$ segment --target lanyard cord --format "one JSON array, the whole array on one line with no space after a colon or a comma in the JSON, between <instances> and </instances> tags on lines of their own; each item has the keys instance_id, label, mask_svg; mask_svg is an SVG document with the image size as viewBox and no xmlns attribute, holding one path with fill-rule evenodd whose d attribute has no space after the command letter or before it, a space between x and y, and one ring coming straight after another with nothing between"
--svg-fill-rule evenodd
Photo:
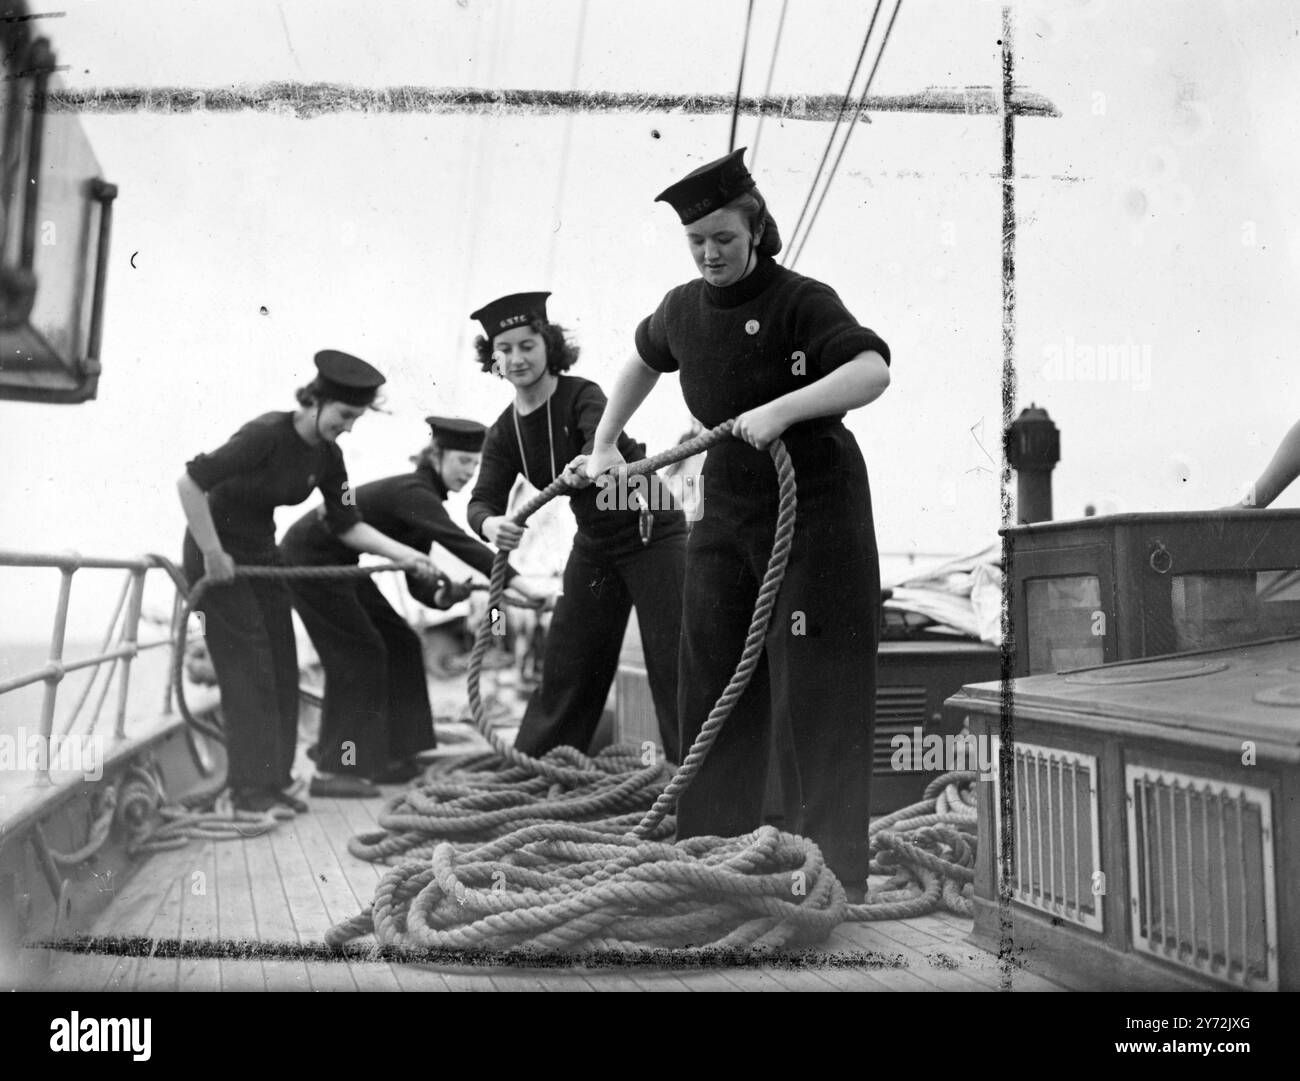
<instances>
[{"instance_id":1,"label":"lanyard cord","mask_svg":"<svg viewBox=\"0 0 1300 1081\"><path fill-rule=\"evenodd\" d=\"M512 416L525 479L536 488L542 488L532 481L529 473L524 444L522 438L517 407L512 405ZM547 397L546 403L547 425L550 453L550 460L552 475L548 484L558 476L555 463L553 429L551 411L551 396Z\"/></svg>"}]
</instances>

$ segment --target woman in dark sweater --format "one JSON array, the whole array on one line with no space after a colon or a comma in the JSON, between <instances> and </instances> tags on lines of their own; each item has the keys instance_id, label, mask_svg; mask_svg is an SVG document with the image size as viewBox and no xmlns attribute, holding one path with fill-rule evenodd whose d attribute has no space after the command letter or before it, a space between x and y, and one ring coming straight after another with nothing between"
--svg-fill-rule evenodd
<instances>
[{"instance_id":1,"label":"woman in dark sweater","mask_svg":"<svg viewBox=\"0 0 1300 1081\"><path fill-rule=\"evenodd\" d=\"M561 744L587 751L615 674L630 609L636 607L649 685L657 714L664 753L673 762L678 758L677 659L681 620L685 528L683 515L663 486L653 479L639 510L606 490L599 490L575 470L590 448L607 399L596 383L564 374L579 352L546 316L547 292L504 296L472 314L485 330L475 343L482 370L495 372L515 387L515 400L488 430L480 473L467 514L470 526L503 551L516 549L524 531L506 516L509 493L518 475L540 490L562 473L574 490L569 494L578 530L564 575L563 590L548 631L541 684L530 700L515 745L527 754L539 755ZM628 461L644 457L644 447L620 431L611 435Z\"/></svg>"},{"instance_id":2,"label":"woman in dark sweater","mask_svg":"<svg viewBox=\"0 0 1300 1081\"><path fill-rule=\"evenodd\" d=\"M679 371L685 404L706 427L735 416L734 438L710 449L703 471L709 500L689 539L679 701L684 752L693 742L738 662L773 541L778 502L777 472L765 448L779 436L790 452L797 484L797 516L791 553L758 668L691 787L682 795L677 809L678 837L743 834L760 826L772 725L776 725L787 829L817 841L834 873L856 890L866 878L880 572L866 469L856 441L841 422L846 411L874 401L889 384L887 344L852 318L831 288L775 264L781 240L738 150L697 170L657 197L676 208L701 277L672 290L636 331L636 353L618 379L585 469L592 477L620 463L615 437L664 372Z\"/></svg>"},{"instance_id":3,"label":"woman in dark sweater","mask_svg":"<svg viewBox=\"0 0 1300 1081\"><path fill-rule=\"evenodd\" d=\"M242 426L219 450L192 458L177 485L188 526L184 541L184 570L191 585L206 575L214 584L201 599L204 633L220 687L228 753L228 779L237 809L263 811L280 804L306 811L306 805L287 795L296 744L298 709L298 669L289 591L281 579L235 579L236 565L277 565L274 508L303 502L315 488L323 495L326 526L349 548L400 562L425 575L434 572L428 557L381 534L363 522L352 497L338 440L372 404L384 377L363 360L335 351L323 351L314 357L319 376L299 393L297 411L267 413Z\"/></svg>"},{"instance_id":4,"label":"woman in dark sweater","mask_svg":"<svg viewBox=\"0 0 1300 1081\"><path fill-rule=\"evenodd\" d=\"M325 692L311 795L322 797L361 798L379 795L376 783L401 783L420 772L414 755L436 744L426 681L423 646L418 635L390 605L372 578L333 580L305 579L290 583L294 604L319 654L325 674ZM355 490L355 506L368 524L398 543L425 554L436 542L486 576L490 574L494 553L455 524L443 504L450 492L459 492L476 472L486 428L478 422L429 416L432 440L419 456L415 471L359 485ZM359 554L330 528L328 504L302 517L287 532L279 547L286 564L331 565L357 563ZM546 589L509 569L506 583L529 600L546 600ZM448 590L412 590L439 607L449 607Z\"/></svg>"}]
</instances>

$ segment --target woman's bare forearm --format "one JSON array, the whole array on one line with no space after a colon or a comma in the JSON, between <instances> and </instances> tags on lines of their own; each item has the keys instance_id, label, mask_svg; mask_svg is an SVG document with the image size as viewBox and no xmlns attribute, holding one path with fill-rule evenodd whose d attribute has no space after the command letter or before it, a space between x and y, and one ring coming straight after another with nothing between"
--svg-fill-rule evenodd
<instances>
[{"instance_id":1,"label":"woman's bare forearm","mask_svg":"<svg viewBox=\"0 0 1300 1081\"><path fill-rule=\"evenodd\" d=\"M771 403L777 410L786 427L812 418L834 415L864 406L882 395L890 382L889 369L880 353L868 350L808 386L789 393Z\"/></svg>"},{"instance_id":2,"label":"woman's bare forearm","mask_svg":"<svg viewBox=\"0 0 1300 1081\"><path fill-rule=\"evenodd\" d=\"M1268 465L1252 487L1242 505L1264 508L1270 505L1300 474L1300 422L1297 422L1285 435Z\"/></svg>"},{"instance_id":3,"label":"woman's bare forearm","mask_svg":"<svg viewBox=\"0 0 1300 1081\"><path fill-rule=\"evenodd\" d=\"M201 552L205 554L224 550L217 533L206 494L186 472L178 480L177 487L182 507L191 533Z\"/></svg>"},{"instance_id":4,"label":"woman's bare forearm","mask_svg":"<svg viewBox=\"0 0 1300 1081\"><path fill-rule=\"evenodd\" d=\"M604 411L594 437L594 448L611 447L617 443L618 436L657 383L660 373L646 365L635 353L623 367L613 385Z\"/></svg>"},{"instance_id":5,"label":"woman's bare forearm","mask_svg":"<svg viewBox=\"0 0 1300 1081\"><path fill-rule=\"evenodd\" d=\"M338 539L345 545L355 551L373 555L396 562L404 562L413 558L423 558L424 554L387 536L364 521L353 526L345 532L338 535Z\"/></svg>"}]
</instances>

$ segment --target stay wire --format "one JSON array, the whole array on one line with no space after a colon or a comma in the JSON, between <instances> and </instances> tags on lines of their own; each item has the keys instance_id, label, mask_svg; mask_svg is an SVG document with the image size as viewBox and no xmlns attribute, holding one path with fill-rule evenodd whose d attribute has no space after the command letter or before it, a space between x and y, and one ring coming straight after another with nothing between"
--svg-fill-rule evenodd
<instances>
[{"instance_id":1,"label":"stay wire","mask_svg":"<svg viewBox=\"0 0 1300 1081\"><path fill-rule=\"evenodd\" d=\"M897 0L888 23L878 52L834 162L803 235L792 255L788 266L793 269L800 256L819 214L827 193L843 158L848 142L856 127L858 118L864 107L871 86L887 45L895 21L903 0Z\"/></svg>"},{"instance_id":2,"label":"stay wire","mask_svg":"<svg viewBox=\"0 0 1300 1081\"><path fill-rule=\"evenodd\" d=\"M754 0L749 0L747 10L740 62L730 128L729 145L729 153L735 149L742 90L754 5Z\"/></svg>"},{"instance_id":3,"label":"stay wire","mask_svg":"<svg viewBox=\"0 0 1300 1081\"><path fill-rule=\"evenodd\" d=\"M763 95L764 103L770 97L776 65L779 53L789 0L782 0L770 65ZM750 173L756 172L758 150L766 111L760 110L757 128L750 152Z\"/></svg>"},{"instance_id":4,"label":"stay wire","mask_svg":"<svg viewBox=\"0 0 1300 1081\"><path fill-rule=\"evenodd\" d=\"M553 280L556 266L558 245L571 152L575 117L572 112L566 115L555 201L555 212L556 222L550 235L545 282ZM579 81L588 15L588 0L582 0L578 21L570 86L575 91L580 90Z\"/></svg>"},{"instance_id":5,"label":"stay wire","mask_svg":"<svg viewBox=\"0 0 1300 1081\"><path fill-rule=\"evenodd\" d=\"M812 183L791 235L791 242L797 236L806 216L830 153L834 138L852 95L852 90L868 48L869 41L877 19L883 0L876 0L876 6L862 44L861 49L840 106L820 162L815 173Z\"/></svg>"}]
</instances>

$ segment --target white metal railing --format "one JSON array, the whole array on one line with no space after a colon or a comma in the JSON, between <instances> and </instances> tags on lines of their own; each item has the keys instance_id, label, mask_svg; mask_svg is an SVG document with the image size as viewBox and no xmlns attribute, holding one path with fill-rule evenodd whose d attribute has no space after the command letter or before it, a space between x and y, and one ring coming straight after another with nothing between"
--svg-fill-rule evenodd
<instances>
[{"instance_id":1,"label":"white metal railing","mask_svg":"<svg viewBox=\"0 0 1300 1081\"><path fill-rule=\"evenodd\" d=\"M43 681L45 686L41 709L39 737L48 749L55 738L54 723L60 685L68 674L89 668L95 669L57 736L71 736L103 666L108 665L108 673L90 719L79 734L90 735L97 724L114 675L118 673L118 691L113 732L115 742L124 739L132 661L143 651L177 645L185 582L178 569L164 557L148 554L135 559L86 557L74 552L48 553L0 550L0 567L58 569L60 581L47 662L39 668L0 681L0 696ZM121 570L127 572L98 654L70 661L63 658L69 606L74 575L80 570ZM138 637L145 580L149 571L166 572L176 587L168 638L140 643ZM36 784L50 785L51 755L46 753L36 771ZM162 712L171 712L171 681L167 681Z\"/></svg>"},{"instance_id":2,"label":"white metal railing","mask_svg":"<svg viewBox=\"0 0 1300 1081\"><path fill-rule=\"evenodd\" d=\"M1268 789L1224 782L1205 777L1132 765L1125 765L1132 941L1135 949L1241 988L1277 990L1277 931L1271 798Z\"/></svg>"}]
</instances>

